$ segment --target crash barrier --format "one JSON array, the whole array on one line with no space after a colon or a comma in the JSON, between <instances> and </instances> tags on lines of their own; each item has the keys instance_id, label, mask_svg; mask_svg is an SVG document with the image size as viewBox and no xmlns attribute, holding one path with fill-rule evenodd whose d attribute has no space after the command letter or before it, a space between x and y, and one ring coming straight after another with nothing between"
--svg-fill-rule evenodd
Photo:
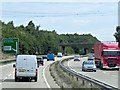
<instances>
[{"instance_id":1,"label":"crash barrier","mask_svg":"<svg viewBox=\"0 0 120 90\"><path fill-rule=\"evenodd\" d=\"M70 69L69 67L66 67L66 66L65 67L63 63L74 58L73 57L68 59L64 59L64 60L62 60L59 62L59 64L62 70L69 75L70 77L72 77L72 79L75 79L78 83L81 83L81 85L86 85L87 87L88 85L90 86L93 87L94 86L98 88L97 90L100 89L100 90L118 90L119 89L102 82L91 78L76 72ZM87 85L86 85L87 84Z\"/></svg>"},{"instance_id":2,"label":"crash barrier","mask_svg":"<svg viewBox=\"0 0 120 90\"><path fill-rule=\"evenodd\" d=\"M0 65L6 64L10 63L15 62L15 59L8 59L6 60L0 60Z\"/></svg>"}]
</instances>

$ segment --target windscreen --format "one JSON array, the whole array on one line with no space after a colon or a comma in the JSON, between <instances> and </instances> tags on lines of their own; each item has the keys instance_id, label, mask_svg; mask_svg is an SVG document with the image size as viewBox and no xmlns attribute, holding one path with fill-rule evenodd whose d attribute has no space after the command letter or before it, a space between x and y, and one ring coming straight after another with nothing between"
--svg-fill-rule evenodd
<instances>
[{"instance_id":1,"label":"windscreen","mask_svg":"<svg viewBox=\"0 0 120 90\"><path fill-rule=\"evenodd\" d=\"M120 56L120 51L103 51L103 56L109 56L113 57L116 56Z\"/></svg>"},{"instance_id":2,"label":"windscreen","mask_svg":"<svg viewBox=\"0 0 120 90\"><path fill-rule=\"evenodd\" d=\"M91 65L95 63L91 62L86 62L83 64L88 64Z\"/></svg>"}]
</instances>

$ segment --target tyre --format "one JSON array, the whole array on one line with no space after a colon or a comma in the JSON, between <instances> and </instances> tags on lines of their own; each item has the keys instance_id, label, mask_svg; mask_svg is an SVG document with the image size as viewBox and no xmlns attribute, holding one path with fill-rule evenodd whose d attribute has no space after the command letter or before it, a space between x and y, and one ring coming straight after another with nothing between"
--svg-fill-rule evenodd
<instances>
[{"instance_id":1,"label":"tyre","mask_svg":"<svg viewBox=\"0 0 120 90\"><path fill-rule=\"evenodd\" d=\"M86 71L84 70L82 69L82 71Z\"/></svg>"},{"instance_id":2,"label":"tyre","mask_svg":"<svg viewBox=\"0 0 120 90\"><path fill-rule=\"evenodd\" d=\"M100 67L100 69L103 70L103 64L101 62Z\"/></svg>"},{"instance_id":3,"label":"tyre","mask_svg":"<svg viewBox=\"0 0 120 90\"><path fill-rule=\"evenodd\" d=\"M19 80L19 78L17 77L15 77L15 82L18 82Z\"/></svg>"},{"instance_id":4,"label":"tyre","mask_svg":"<svg viewBox=\"0 0 120 90\"><path fill-rule=\"evenodd\" d=\"M35 79L35 82L37 82L37 73L34 79Z\"/></svg>"},{"instance_id":5,"label":"tyre","mask_svg":"<svg viewBox=\"0 0 120 90\"><path fill-rule=\"evenodd\" d=\"M37 82L37 75L35 78L35 82Z\"/></svg>"},{"instance_id":6,"label":"tyre","mask_svg":"<svg viewBox=\"0 0 120 90\"><path fill-rule=\"evenodd\" d=\"M119 71L119 68L117 68L117 71Z\"/></svg>"}]
</instances>

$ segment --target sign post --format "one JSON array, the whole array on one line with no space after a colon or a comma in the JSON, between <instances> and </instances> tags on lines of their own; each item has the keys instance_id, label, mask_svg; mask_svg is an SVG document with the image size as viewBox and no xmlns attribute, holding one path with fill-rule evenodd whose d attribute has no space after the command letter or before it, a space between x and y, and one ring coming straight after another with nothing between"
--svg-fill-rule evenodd
<instances>
[{"instance_id":1,"label":"sign post","mask_svg":"<svg viewBox=\"0 0 120 90\"><path fill-rule=\"evenodd\" d=\"M10 54L16 54L16 56L19 52L19 39L15 38L4 38L3 41L3 53Z\"/></svg>"}]
</instances>

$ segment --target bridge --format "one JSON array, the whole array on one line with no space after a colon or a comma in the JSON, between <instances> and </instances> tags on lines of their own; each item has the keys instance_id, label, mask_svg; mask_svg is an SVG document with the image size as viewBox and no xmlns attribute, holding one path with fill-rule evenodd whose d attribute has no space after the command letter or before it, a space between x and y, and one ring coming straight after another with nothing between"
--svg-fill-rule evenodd
<instances>
[{"instance_id":1,"label":"bridge","mask_svg":"<svg viewBox=\"0 0 120 90\"><path fill-rule=\"evenodd\" d=\"M65 54L66 53L65 48L69 46L71 47L75 47L80 48L81 47L85 49L89 48L88 47L92 49L94 44L96 44L94 43L90 42L92 43L83 42L81 43L60 43L59 46L61 46L63 54ZM100 43L101 42L96 42L96 43Z\"/></svg>"},{"instance_id":2,"label":"bridge","mask_svg":"<svg viewBox=\"0 0 120 90\"><path fill-rule=\"evenodd\" d=\"M94 44L103 43L116 43L116 41L102 41L100 42L89 42L88 44L88 42L74 43L60 43L59 46L61 46L63 54L65 54L65 47L71 46L72 47L78 47L79 48L80 47L85 48L85 49L89 47L90 48L92 49Z\"/></svg>"}]
</instances>

